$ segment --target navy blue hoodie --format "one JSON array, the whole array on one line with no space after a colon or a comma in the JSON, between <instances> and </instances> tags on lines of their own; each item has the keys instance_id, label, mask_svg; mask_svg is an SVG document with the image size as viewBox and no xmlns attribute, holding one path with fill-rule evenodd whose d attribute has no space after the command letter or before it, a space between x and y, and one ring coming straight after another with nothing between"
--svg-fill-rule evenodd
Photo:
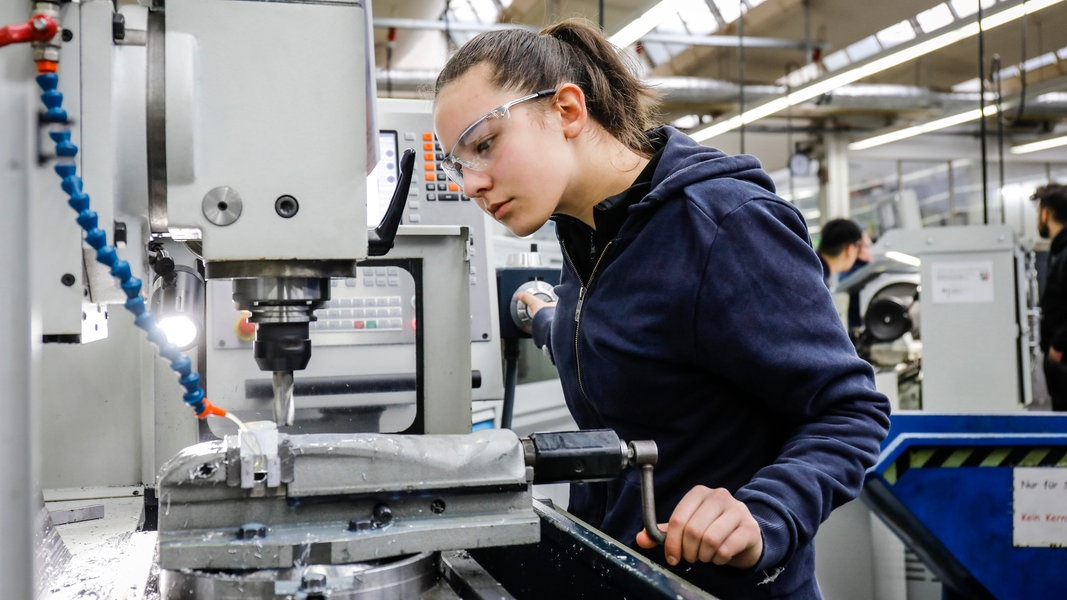
<instances>
[{"instance_id":1,"label":"navy blue hoodie","mask_svg":"<svg viewBox=\"0 0 1067 600\"><path fill-rule=\"evenodd\" d=\"M581 429L612 428L625 440L653 439L660 449L655 482L657 519L664 524L683 495L697 484L727 489L748 506L763 532L764 552L757 566L747 570L683 562L671 571L722 598L818 598L812 538L831 510L859 494L865 470L873 465L888 427L889 401L874 388L872 367L857 357L822 278L822 268L799 210L773 194L773 184L753 156L730 156L701 145L674 129L662 128L652 135L666 139L645 197L631 206L617 236L606 247L586 282L578 278L565 243L566 263L558 289L559 305L536 313L535 343L549 346L572 415ZM641 526L638 472L630 471L618 482L572 485L570 511L607 534L631 545ZM586 226L573 219L558 218L559 239L574 239L573 228ZM663 548L643 552L663 565Z\"/></svg>"}]
</instances>

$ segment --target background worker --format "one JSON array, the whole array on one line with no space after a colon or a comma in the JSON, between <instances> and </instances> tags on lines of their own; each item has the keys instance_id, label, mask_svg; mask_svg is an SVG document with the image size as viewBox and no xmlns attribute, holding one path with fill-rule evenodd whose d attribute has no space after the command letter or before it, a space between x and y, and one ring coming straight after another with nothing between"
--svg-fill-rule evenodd
<instances>
[{"instance_id":1,"label":"background worker","mask_svg":"<svg viewBox=\"0 0 1067 600\"><path fill-rule=\"evenodd\" d=\"M828 286L833 286L840 274L848 272L854 265L861 251L861 247L864 240L864 233L860 226L850 219L838 218L829 221L822 226L818 250L818 254L823 266L823 276Z\"/></svg>"},{"instance_id":2,"label":"background worker","mask_svg":"<svg viewBox=\"0 0 1067 600\"><path fill-rule=\"evenodd\" d=\"M1067 235L1064 231L1064 225L1067 221L1067 187L1059 184L1049 184L1037 189L1031 198L1037 202L1039 235L1051 240L1048 269L1040 300L1042 315L1040 327L1041 347L1045 355L1044 368L1048 390L1051 397L1053 410L1060 411L1067 410L1067 366L1064 362L1064 352L1067 348Z\"/></svg>"}]
</instances>

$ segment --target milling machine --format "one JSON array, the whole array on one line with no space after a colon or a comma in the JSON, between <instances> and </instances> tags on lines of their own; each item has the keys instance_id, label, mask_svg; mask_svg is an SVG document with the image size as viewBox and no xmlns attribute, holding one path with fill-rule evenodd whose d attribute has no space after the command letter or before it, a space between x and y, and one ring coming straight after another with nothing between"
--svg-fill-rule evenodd
<instances>
[{"instance_id":1,"label":"milling machine","mask_svg":"<svg viewBox=\"0 0 1067 600\"><path fill-rule=\"evenodd\" d=\"M30 28L46 24L33 38L45 111L25 133L37 142L39 165L28 167L28 199L55 202L55 169L92 250L75 249L90 305L125 305L179 378L180 388L156 372L152 402L182 398L202 418L227 416L229 427L167 427L158 408L150 429L155 451L149 467L170 455L154 482L158 507L157 581L163 598L542 597L546 595L704 597L687 583L532 495L533 483L627 477L644 489L646 529L662 540L652 509L654 443L619 440L611 431L538 434L522 439L507 429L471 433L472 337L491 342L496 327L475 334L470 319L496 312L488 306L472 315L472 227L400 224L404 207L411 207L412 154L396 162L397 180L386 215L375 229L367 228L367 178L379 159L370 4L356 0L143 0L137 5L102 0L31 2ZM366 430L366 422L332 433L320 417L340 414L348 422L355 407L299 396L299 372L310 365L315 327L335 288L382 277L388 289L394 274L403 292L385 294L385 311L400 308L400 324L373 335L400 336L413 351L399 371L413 380L415 415L392 434ZM222 330L212 330L213 314L177 292L231 280L235 307L248 313L240 348L271 378L268 394L255 382L212 367L233 348L206 350ZM151 313L165 302L199 316L204 327L192 360L158 327ZM141 278L149 279L160 300L142 297ZM353 380L310 381L312 387L350 386ZM88 332L53 334L86 343ZM499 363L484 376L499 380ZM12 87L25 94L29 77ZM88 193L102 200L90 211Z\"/></svg>"}]
</instances>

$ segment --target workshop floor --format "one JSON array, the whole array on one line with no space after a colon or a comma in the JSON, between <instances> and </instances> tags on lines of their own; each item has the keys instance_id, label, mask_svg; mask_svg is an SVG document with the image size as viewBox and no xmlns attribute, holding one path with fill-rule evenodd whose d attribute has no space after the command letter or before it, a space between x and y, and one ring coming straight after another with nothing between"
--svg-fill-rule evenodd
<instances>
[{"instance_id":1,"label":"workshop floor","mask_svg":"<svg viewBox=\"0 0 1067 600\"><path fill-rule=\"evenodd\" d=\"M99 599L116 600L137 600L158 598L158 593L145 588L152 567L156 536L155 532L136 532L144 500L136 488L109 488L92 490L58 490L45 492L45 507L51 512L83 508L100 504L104 509L104 518L57 525L56 529L71 555L70 561L64 566L51 565L44 568L41 596L47 600Z\"/></svg>"}]
</instances>

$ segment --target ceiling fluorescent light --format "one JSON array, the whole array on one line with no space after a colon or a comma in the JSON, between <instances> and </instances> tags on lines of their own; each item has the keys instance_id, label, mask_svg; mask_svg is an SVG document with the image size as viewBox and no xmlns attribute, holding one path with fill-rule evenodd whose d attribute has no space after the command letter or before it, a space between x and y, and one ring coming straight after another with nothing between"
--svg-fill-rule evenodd
<instances>
[{"instance_id":1,"label":"ceiling fluorescent light","mask_svg":"<svg viewBox=\"0 0 1067 600\"><path fill-rule=\"evenodd\" d=\"M1013 146L1010 150L1012 154L1024 154L1063 146L1067 145L1067 135L1062 135Z\"/></svg>"},{"instance_id":2,"label":"ceiling fluorescent light","mask_svg":"<svg viewBox=\"0 0 1067 600\"><path fill-rule=\"evenodd\" d=\"M1048 7L1058 3L1061 0L1031 0L1016 5L1004 10L993 13L983 18L982 25L982 30L988 30L1020 18L1024 15L1029 15Z\"/></svg>"},{"instance_id":3,"label":"ceiling fluorescent light","mask_svg":"<svg viewBox=\"0 0 1067 600\"><path fill-rule=\"evenodd\" d=\"M856 141L848 145L848 149L854 151L863 150L893 142L977 120L983 116L992 116L998 113L997 105L989 105L981 109L977 108L913 126L895 130Z\"/></svg>"},{"instance_id":4,"label":"ceiling fluorescent light","mask_svg":"<svg viewBox=\"0 0 1067 600\"><path fill-rule=\"evenodd\" d=\"M719 122L690 134L694 139L701 142L787 108L807 101L841 87L912 60L978 34L980 30L988 30L1063 1L1059 0L1017 0L1016 4L984 17L980 28L975 16L973 21L950 30L895 47L893 50L859 63L843 71L829 74L808 84L797 88L782 96L755 106L738 115L732 115Z\"/></svg>"},{"instance_id":5,"label":"ceiling fluorescent light","mask_svg":"<svg viewBox=\"0 0 1067 600\"><path fill-rule=\"evenodd\" d=\"M667 17L678 12L682 0L662 0L654 6L610 37L608 41L619 48L625 48L631 45L664 21Z\"/></svg>"}]
</instances>

